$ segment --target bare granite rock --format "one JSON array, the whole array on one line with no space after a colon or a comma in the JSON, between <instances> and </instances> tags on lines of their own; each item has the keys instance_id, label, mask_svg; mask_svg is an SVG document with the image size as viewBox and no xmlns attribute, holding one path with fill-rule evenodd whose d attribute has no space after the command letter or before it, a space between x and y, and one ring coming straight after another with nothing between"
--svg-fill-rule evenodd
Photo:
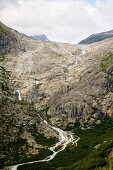
<instances>
[{"instance_id":1,"label":"bare granite rock","mask_svg":"<svg viewBox=\"0 0 113 170\"><path fill-rule=\"evenodd\" d=\"M21 40L21 44L24 44L25 51L18 51L18 55L12 54L14 55L8 55L6 60L2 63L12 74L12 82L14 85L14 90L20 89L21 94L23 100L33 104L37 108L41 107L45 105L49 106L50 120L55 124L64 126L70 122L75 123L79 121L81 124L87 123L91 125L102 120L107 116L113 116L113 76L113 39L107 39L103 41L93 44L89 45L72 45L67 43L45 42L38 42L22 35L18 33L18 36ZM55 119L57 120L55 123Z\"/></svg>"}]
</instances>

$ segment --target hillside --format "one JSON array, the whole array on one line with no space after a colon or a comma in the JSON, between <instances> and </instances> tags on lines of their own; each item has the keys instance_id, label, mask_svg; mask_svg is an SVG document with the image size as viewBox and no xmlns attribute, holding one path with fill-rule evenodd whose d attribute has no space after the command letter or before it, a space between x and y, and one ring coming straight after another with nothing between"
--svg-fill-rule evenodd
<instances>
[{"instance_id":1,"label":"hillside","mask_svg":"<svg viewBox=\"0 0 113 170\"><path fill-rule=\"evenodd\" d=\"M23 162L27 162L31 160L43 159L52 152L47 148L57 142L57 134L37 115L39 114L51 124L62 129L73 131L74 134L80 136L80 140L76 148L76 144L67 146L66 150L59 153L51 162L52 164L47 163L41 164L41 166L46 165L53 168L60 169L66 168L69 169L78 168L78 170L88 162L90 154L93 156L91 161L86 167L90 168L94 161L93 158L97 156L97 164L93 169L98 167L109 165L105 161L105 156L101 157L95 151L94 147L98 144L102 144L102 154L105 152L107 160L112 150L112 139L111 134L112 134L113 100L113 38L104 40L94 44L88 45L71 45L67 43L43 42L36 41L1 24L2 26L2 31L0 40L1 42L6 41L8 45L0 46L0 63L1 103L1 107L0 120L2 125L0 128L1 137L0 142L1 148L0 157L1 167L16 164ZM89 146L90 142L88 138L92 138L91 133L94 133L94 139L92 142L92 146ZM69 161L69 157L68 153L73 155L73 159ZM88 129L92 127L91 131L85 131L80 129ZM101 143L96 139L100 133L100 137ZM74 163L76 159L78 153L78 162ZM69 162L70 165L64 164L64 162ZM84 164L80 166L82 159ZM13 45L9 46L11 41ZM104 147L104 141L107 141ZM89 143L88 147L85 143ZM71 148L73 145L73 153ZM15 37L16 39L16 47L15 44ZM105 136L102 134L109 134ZM108 147L105 151L104 148ZM8 30L8 36L6 33ZM65 152L67 155L65 158ZM86 155L86 150L88 151Z\"/></svg>"},{"instance_id":2,"label":"hillside","mask_svg":"<svg viewBox=\"0 0 113 170\"><path fill-rule=\"evenodd\" d=\"M113 40L111 39L98 44L87 46L73 46L69 44L64 44L49 42L38 42L34 41L30 44L30 48L23 53L18 53L18 58L16 55L15 57L9 56L4 64L5 67L12 72L12 81L14 81L14 88L20 90L23 100L33 104L37 108L46 104L49 108L49 113L50 121L54 124L61 126L65 126L69 123L73 124L79 121L81 125L85 124L93 126L94 124L99 122L107 116L112 116L113 113L112 108L113 107L112 102L113 97L112 90L112 85L113 77L108 75L112 75L112 69L113 65L112 61L113 45ZM104 60L106 61L105 66L105 70L102 70ZM28 39L25 44L29 43Z\"/></svg>"},{"instance_id":3,"label":"hillside","mask_svg":"<svg viewBox=\"0 0 113 170\"><path fill-rule=\"evenodd\" d=\"M108 38L112 38L113 36L113 30L109 31L96 34L94 34L85 39L78 43L81 44L90 44L101 41Z\"/></svg>"},{"instance_id":4,"label":"hillside","mask_svg":"<svg viewBox=\"0 0 113 170\"><path fill-rule=\"evenodd\" d=\"M16 31L10 28L5 26L4 24L0 22L0 55L3 55L8 54L12 52L12 53L16 53L17 51L22 50L24 51L24 49L25 51L24 46L21 41L22 37L23 36L18 36L22 34L20 34Z\"/></svg>"},{"instance_id":5,"label":"hillside","mask_svg":"<svg viewBox=\"0 0 113 170\"><path fill-rule=\"evenodd\" d=\"M2 125L0 128L0 167L4 166L5 165L9 165L14 164L32 159L37 159L38 157L37 156L40 151L39 157L40 156L41 157L48 152L47 147L49 145L57 141L55 139L51 140L49 136L49 140L44 135L40 127L40 124L42 124L40 118L36 115L40 112L34 109L33 106L28 103L24 101L19 101L18 98L18 94L16 91L14 95L14 90L11 82L10 81L10 73L7 71L2 67L0 67L0 98L1 96L0 106L1 110L0 111L0 124ZM40 111L41 114L45 111ZM50 132L52 131L48 129ZM43 127L44 129L44 124Z\"/></svg>"}]
</instances>

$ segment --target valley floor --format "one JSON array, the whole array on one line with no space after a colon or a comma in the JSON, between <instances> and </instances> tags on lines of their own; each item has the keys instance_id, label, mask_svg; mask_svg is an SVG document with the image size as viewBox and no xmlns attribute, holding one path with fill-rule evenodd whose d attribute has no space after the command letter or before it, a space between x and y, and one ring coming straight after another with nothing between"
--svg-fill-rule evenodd
<instances>
[{"instance_id":1,"label":"valley floor","mask_svg":"<svg viewBox=\"0 0 113 170\"><path fill-rule=\"evenodd\" d=\"M26 165L20 166L19 165L18 170L93 170L112 170L113 168L113 119L109 119L104 121L99 125L98 124L95 128L84 130L82 130L75 126L72 131L76 134L80 136L80 141L79 139L78 146L72 144L68 145L64 151L58 153L54 159L49 162L37 163Z\"/></svg>"}]
</instances>

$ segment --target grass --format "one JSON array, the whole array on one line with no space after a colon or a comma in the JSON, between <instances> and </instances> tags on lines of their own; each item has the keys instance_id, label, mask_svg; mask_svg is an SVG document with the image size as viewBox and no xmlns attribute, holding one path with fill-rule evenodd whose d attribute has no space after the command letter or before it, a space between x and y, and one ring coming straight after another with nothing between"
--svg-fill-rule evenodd
<instances>
[{"instance_id":1,"label":"grass","mask_svg":"<svg viewBox=\"0 0 113 170\"><path fill-rule=\"evenodd\" d=\"M26 140L19 138L21 139L16 140L18 141L10 142L4 142L0 141L0 167L2 167L6 165L6 161L8 166L9 165L13 164L17 162L21 162L24 157L26 156L27 146Z\"/></svg>"},{"instance_id":2,"label":"grass","mask_svg":"<svg viewBox=\"0 0 113 170\"><path fill-rule=\"evenodd\" d=\"M0 128L0 168L4 167L5 166L17 164L19 163L42 159L51 154L52 153L51 151L47 149L47 147L52 145L57 142L57 138L53 138L47 139L44 135L39 133L38 130L39 119L37 115L39 113L38 112L31 104L28 103L23 101L18 101L16 97L13 93L13 87L10 81L10 74L9 72L5 70L5 68L0 66L0 93L1 97L0 104L0 124L2 125ZM26 132L32 136L36 143L42 145L43 149L38 149L39 153L34 155L33 156L29 150L32 150L32 148L29 144L27 140L22 138L22 137L25 131ZM38 111L41 112L41 114L44 110L40 111Z\"/></svg>"},{"instance_id":3,"label":"grass","mask_svg":"<svg viewBox=\"0 0 113 170\"><path fill-rule=\"evenodd\" d=\"M3 24L0 24L0 33L1 33L7 36L10 36L10 32L5 28L1 25Z\"/></svg>"},{"instance_id":4,"label":"grass","mask_svg":"<svg viewBox=\"0 0 113 170\"><path fill-rule=\"evenodd\" d=\"M45 162L43 163L37 163L39 164L36 163L27 165L23 165L18 167L17 170L54 170L54 169L50 167L50 163L49 162Z\"/></svg>"},{"instance_id":5,"label":"grass","mask_svg":"<svg viewBox=\"0 0 113 170\"><path fill-rule=\"evenodd\" d=\"M106 73L106 81L105 85L106 89L106 92L113 92L113 54L111 53L107 54L107 55L102 61L100 65L101 71L104 71L102 72Z\"/></svg>"},{"instance_id":6,"label":"grass","mask_svg":"<svg viewBox=\"0 0 113 170\"><path fill-rule=\"evenodd\" d=\"M6 59L5 58L4 56L0 56L0 62L2 62Z\"/></svg>"},{"instance_id":7,"label":"grass","mask_svg":"<svg viewBox=\"0 0 113 170\"><path fill-rule=\"evenodd\" d=\"M54 144L58 141L56 138L47 138L42 134L38 133L36 136L36 134L34 135L35 139L36 142L41 145L46 146L50 146Z\"/></svg>"},{"instance_id":8,"label":"grass","mask_svg":"<svg viewBox=\"0 0 113 170\"><path fill-rule=\"evenodd\" d=\"M41 167L45 166L45 170L88 170L94 169L97 170L98 168L104 170L103 168L109 167L112 166L112 165L113 162L111 158L109 162L109 155L113 148L113 119L107 119L100 124L93 128L92 129L84 130L79 129L78 126L73 130L75 134L76 135L77 135L81 138L78 143L78 144L77 148L75 145L68 145L64 151L58 153L56 157L51 161L48 163L39 163L31 166L27 165L26 168L29 170L37 170L37 169L41 170ZM24 170L23 166L22 168L21 166L19 170ZM95 146L99 146L96 150L96 147Z\"/></svg>"},{"instance_id":9,"label":"grass","mask_svg":"<svg viewBox=\"0 0 113 170\"><path fill-rule=\"evenodd\" d=\"M18 169L35 170L39 169L42 170L75 170L87 170L96 169L103 170L107 168L112 169L113 161L112 157L109 160L109 155L113 148L113 119L107 119L100 124L95 127L91 129L86 130L82 130L79 128L79 124L75 124L72 129L71 125L66 127L66 130L73 130L73 132L81 138L78 143L78 146L72 145L68 145L64 151L58 153L58 154L52 161L43 163L38 163L20 166ZM35 155L31 155L27 156L26 154L28 151L28 146L26 140L20 139L20 138L13 142L0 143L1 152L0 153L0 158L1 166L9 165L17 163L26 162L35 160L44 159L46 156L52 153L48 149L44 149L40 150L39 154ZM8 84L9 78L9 74L4 69L0 67L0 71L2 72L1 81L2 97L3 95L2 106L2 122L6 115L5 121L10 119L7 119L7 113L10 112L22 113L31 116L35 116L36 112L34 111L32 107L25 103L21 102L13 101L12 103L11 90ZM41 134L37 132L37 128L36 124L33 124L29 131L32 135L37 143L46 146L50 146L58 141L54 138L48 139ZM113 54L109 54L107 57L102 60L101 66L101 70L108 74L110 77L113 74L109 72L108 69L113 62ZM10 122L6 123L6 127L7 131L5 133L6 137L8 135L9 131L8 127L10 124L15 126L15 122L11 118ZM49 118L47 114L48 109L47 107L39 111L40 112L45 114L49 122ZM24 130L22 125L19 133ZM99 147L96 149L97 144ZM10 105L7 108L6 105ZM14 108L16 104L16 110Z\"/></svg>"},{"instance_id":10,"label":"grass","mask_svg":"<svg viewBox=\"0 0 113 170\"><path fill-rule=\"evenodd\" d=\"M56 166L55 167L55 168L60 167L67 167L70 163L70 165L76 163L78 164L78 166L83 162L84 162L83 165L84 167L87 162L91 162L88 164L91 164L96 161L92 158L97 158L97 160L103 160L104 163L105 161L105 154L102 158L98 156L99 152L100 152L99 149L101 149L101 152L108 154L112 150L113 144L112 146L113 134L113 119L109 119L105 121L104 121L99 125L94 128L86 130L77 129L75 130L75 134L79 136L81 138L78 143L78 145L77 147L73 146L68 146L63 152L59 153L53 161L51 161L52 165ZM101 144L101 146L100 148L96 150L95 147L97 144ZM109 148L105 150L104 147L108 147ZM108 141L105 143L103 142ZM79 162L80 160L80 164Z\"/></svg>"},{"instance_id":11,"label":"grass","mask_svg":"<svg viewBox=\"0 0 113 170\"><path fill-rule=\"evenodd\" d=\"M113 66L113 54L111 53L109 53L102 61L100 67L101 67L101 71L102 71L108 74L109 75L113 76L113 73L111 72L112 73L108 72L108 70L107 69L112 66Z\"/></svg>"}]
</instances>

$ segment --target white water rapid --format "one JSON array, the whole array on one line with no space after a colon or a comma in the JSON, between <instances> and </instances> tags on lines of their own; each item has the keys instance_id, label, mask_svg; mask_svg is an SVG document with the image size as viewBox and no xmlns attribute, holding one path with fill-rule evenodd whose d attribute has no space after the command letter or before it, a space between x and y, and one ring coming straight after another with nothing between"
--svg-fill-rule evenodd
<instances>
[{"instance_id":1,"label":"white water rapid","mask_svg":"<svg viewBox=\"0 0 113 170\"><path fill-rule=\"evenodd\" d=\"M15 165L10 169L13 170L17 170L17 167L21 165L30 164L41 162L44 162L52 160L57 154L58 153L64 150L69 143L71 143L76 144L77 147L77 144L77 143L80 138L77 136L74 138L73 134L71 132L67 132L60 129L61 128L54 127L54 126L49 124L46 120L42 120L44 119L38 114L39 118L48 126L59 134L59 142L54 145L54 146L47 148L53 152L53 154L51 155L46 157L45 159L36 161L29 162L16 165Z\"/></svg>"},{"instance_id":2,"label":"white water rapid","mask_svg":"<svg viewBox=\"0 0 113 170\"><path fill-rule=\"evenodd\" d=\"M36 161L29 162L16 165L13 166L11 170L17 170L17 167L21 165L30 164L41 162L49 161L53 159L57 154L58 153L64 150L68 144L73 143L77 145L77 141L78 142L80 138L77 136L74 138L73 134L71 132L67 132L60 129L61 128L54 127L54 126L49 124L46 120L42 120L44 119L38 114L39 118L48 126L59 134L59 142L54 145L54 146L47 148L53 152L53 154L51 155L46 157L45 159ZM71 63L65 66L65 68L69 69L68 68L68 67L74 64L76 64L77 65L79 61L79 57L78 59L76 59L74 63ZM87 53L85 49L81 49L81 53L78 57L84 56L86 53L87 55ZM17 91L19 95L19 99L20 101L22 100L21 95L19 90L17 90ZM38 84L37 80L36 83L37 84Z\"/></svg>"}]
</instances>

